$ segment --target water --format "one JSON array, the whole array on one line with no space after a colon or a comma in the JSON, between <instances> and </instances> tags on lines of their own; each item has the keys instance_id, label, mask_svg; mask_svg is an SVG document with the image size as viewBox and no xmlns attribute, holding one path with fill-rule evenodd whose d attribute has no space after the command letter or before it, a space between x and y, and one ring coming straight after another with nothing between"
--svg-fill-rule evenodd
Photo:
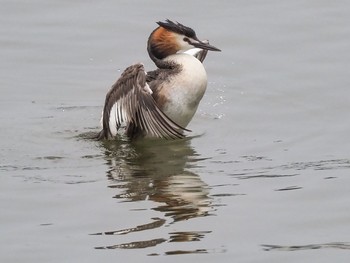
<instances>
[{"instance_id":1,"label":"water","mask_svg":"<svg viewBox=\"0 0 350 263\"><path fill-rule=\"evenodd\" d=\"M146 261L229 262L347 262L350 257L349 173L350 169L349 112L350 98L348 73L350 57L350 4L345 1L223 1L219 2L181 1L166 4L162 1L107 1L103 3L80 1L37 1L2 1L0 16L0 93L1 144L0 148L1 262L114 262L121 259L127 262ZM205 62L209 80L208 90L190 127L193 132L185 141L166 142L150 140L131 144L126 141L103 143L86 139L86 135L97 131L105 94L124 68L132 63L142 61L147 69L154 68L146 53L146 39L158 21L167 18L176 20L194 28L200 38L210 40L212 44L222 49L222 53L209 53Z\"/></svg>"}]
</instances>

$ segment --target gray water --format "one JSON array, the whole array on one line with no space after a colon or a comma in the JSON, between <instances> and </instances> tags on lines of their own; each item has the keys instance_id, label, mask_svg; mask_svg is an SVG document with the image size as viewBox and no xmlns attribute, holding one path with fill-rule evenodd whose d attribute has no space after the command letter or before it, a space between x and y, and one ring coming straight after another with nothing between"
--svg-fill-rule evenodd
<instances>
[{"instance_id":1,"label":"gray water","mask_svg":"<svg viewBox=\"0 0 350 263\"><path fill-rule=\"evenodd\" d=\"M349 121L350 103L350 3L346 1L133 1L21 1L1 1L0 16L0 103L1 136L0 147L0 262L138 262L329 262L348 262L350 258L350 125ZM199 38L208 40L223 51L209 53L205 62L209 80L208 89L189 128L193 131L184 141L98 142L87 139L86 135L98 131L105 94L124 68L135 62L143 62L148 70L155 69L146 52L146 41L156 22L167 18L176 20L195 29Z\"/></svg>"}]
</instances>

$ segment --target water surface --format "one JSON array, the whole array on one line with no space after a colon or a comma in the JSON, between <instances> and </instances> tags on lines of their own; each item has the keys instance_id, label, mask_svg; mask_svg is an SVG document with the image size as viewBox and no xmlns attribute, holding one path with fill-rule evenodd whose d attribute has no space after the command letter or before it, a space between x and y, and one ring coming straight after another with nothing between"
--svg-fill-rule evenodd
<instances>
[{"instance_id":1,"label":"water surface","mask_svg":"<svg viewBox=\"0 0 350 263\"><path fill-rule=\"evenodd\" d=\"M2 262L114 262L122 258L129 262L144 261L233 262L347 262L350 257L349 173L350 169L349 113L350 109L349 75L350 47L350 4L343 1L220 1L179 1L165 4L161 1L108 1L100 2L36 1L3 1L0 13L0 115L1 123L0 168L1 235L0 258ZM148 70L155 68L146 54L146 41L156 22L166 18L174 19L195 29L199 38L210 40L212 44L222 49L222 53L209 53L205 62L209 80L208 89L189 128L193 131L186 140L172 141L147 140L135 143L125 141L99 142L87 139L86 135L97 131L105 94L124 68L135 62L143 62Z\"/></svg>"}]
</instances>

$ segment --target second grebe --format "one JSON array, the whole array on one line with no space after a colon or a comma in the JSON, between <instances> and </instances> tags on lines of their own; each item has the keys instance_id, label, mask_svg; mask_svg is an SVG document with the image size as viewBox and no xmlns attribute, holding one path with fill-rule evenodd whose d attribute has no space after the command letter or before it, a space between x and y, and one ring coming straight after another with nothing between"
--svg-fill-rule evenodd
<instances>
[{"instance_id":1,"label":"second grebe","mask_svg":"<svg viewBox=\"0 0 350 263\"><path fill-rule=\"evenodd\" d=\"M150 57L159 69L147 73L142 64L136 64L128 67L107 93L101 121L103 127L99 135L99 139L113 139L122 127L125 134L131 139L139 137L180 138L184 137L183 132L194 115L207 87L207 75L202 63L206 56L208 50L217 51L222 51L205 41L200 41L195 34L194 30L181 24L166 20L166 22L156 22L160 26L151 33L148 41L147 49Z\"/></svg>"}]
</instances>

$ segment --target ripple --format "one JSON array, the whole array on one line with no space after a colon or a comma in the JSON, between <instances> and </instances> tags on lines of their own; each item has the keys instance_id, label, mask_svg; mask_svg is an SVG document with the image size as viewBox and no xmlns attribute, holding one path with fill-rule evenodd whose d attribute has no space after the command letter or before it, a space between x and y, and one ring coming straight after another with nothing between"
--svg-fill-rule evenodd
<instances>
[{"instance_id":1,"label":"ripple","mask_svg":"<svg viewBox=\"0 0 350 263\"><path fill-rule=\"evenodd\" d=\"M135 227L119 230L102 232L91 234L89 235L123 235L135 232L141 231L158 228L164 225L165 221L164 219L156 218L154 218L155 221L153 222L140 225L139 225Z\"/></svg>"},{"instance_id":2,"label":"ripple","mask_svg":"<svg viewBox=\"0 0 350 263\"><path fill-rule=\"evenodd\" d=\"M195 250L179 250L169 251L165 252L165 255L173 255L190 254L207 254L208 252L208 250L206 249L197 249Z\"/></svg>"},{"instance_id":3,"label":"ripple","mask_svg":"<svg viewBox=\"0 0 350 263\"><path fill-rule=\"evenodd\" d=\"M67 111L81 110L92 109L99 109L102 107L98 106L60 106L55 108L56 110Z\"/></svg>"},{"instance_id":4,"label":"ripple","mask_svg":"<svg viewBox=\"0 0 350 263\"><path fill-rule=\"evenodd\" d=\"M298 186L291 186L287 187L274 190L276 191L283 191L298 190L303 188L299 186Z\"/></svg>"},{"instance_id":5,"label":"ripple","mask_svg":"<svg viewBox=\"0 0 350 263\"><path fill-rule=\"evenodd\" d=\"M172 232L168 234L170 234L170 238L169 242L182 242L195 241L199 241L207 234L213 232L211 231L187 231L183 232Z\"/></svg>"},{"instance_id":6,"label":"ripple","mask_svg":"<svg viewBox=\"0 0 350 263\"><path fill-rule=\"evenodd\" d=\"M346 159L333 159L329 160L325 160L306 162L292 162L292 163L273 166L269 166L253 168L246 168L236 172L230 173L228 175L236 177L239 179L248 179L265 178L269 178L292 177L300 175L302 171L310 170L321 171L331 170L346 169L350 169L350 160ZM256 162L263 160L271 161L267 158L251 157L243 157L249 161ZM332 179L335 177L327 177L327 179Z\"/></svg>"},{"instance_id":7,"label":"ripple","mask_svg":"<svg viewBox=\"0 0 350 263\"><path fill-rule=\"evenodd\" d=\"M266 251L278 250L279 251L295 251L306 250L323 249L327 248L340 249L345 249L349 250L350 248L350 243L346 242L334 242L330 243L319 244L299 245L288 246L276 245L265 245L267 244L262 245L263 249Z\"/></svg>"},{"instance_id":8,"label":"ripple","mask_svg":"<svg viewBox=\"0 0 350 263\"><path fill-rule=\"evenodd\" d=\"M153 247L166 241L167 240L162 238L158 238L156 239L146 240L142 241L138 241L126 243L123 243L109 246L95 247L95 249L140 249L144 248Z\"/></svg>"}]
</instances>

